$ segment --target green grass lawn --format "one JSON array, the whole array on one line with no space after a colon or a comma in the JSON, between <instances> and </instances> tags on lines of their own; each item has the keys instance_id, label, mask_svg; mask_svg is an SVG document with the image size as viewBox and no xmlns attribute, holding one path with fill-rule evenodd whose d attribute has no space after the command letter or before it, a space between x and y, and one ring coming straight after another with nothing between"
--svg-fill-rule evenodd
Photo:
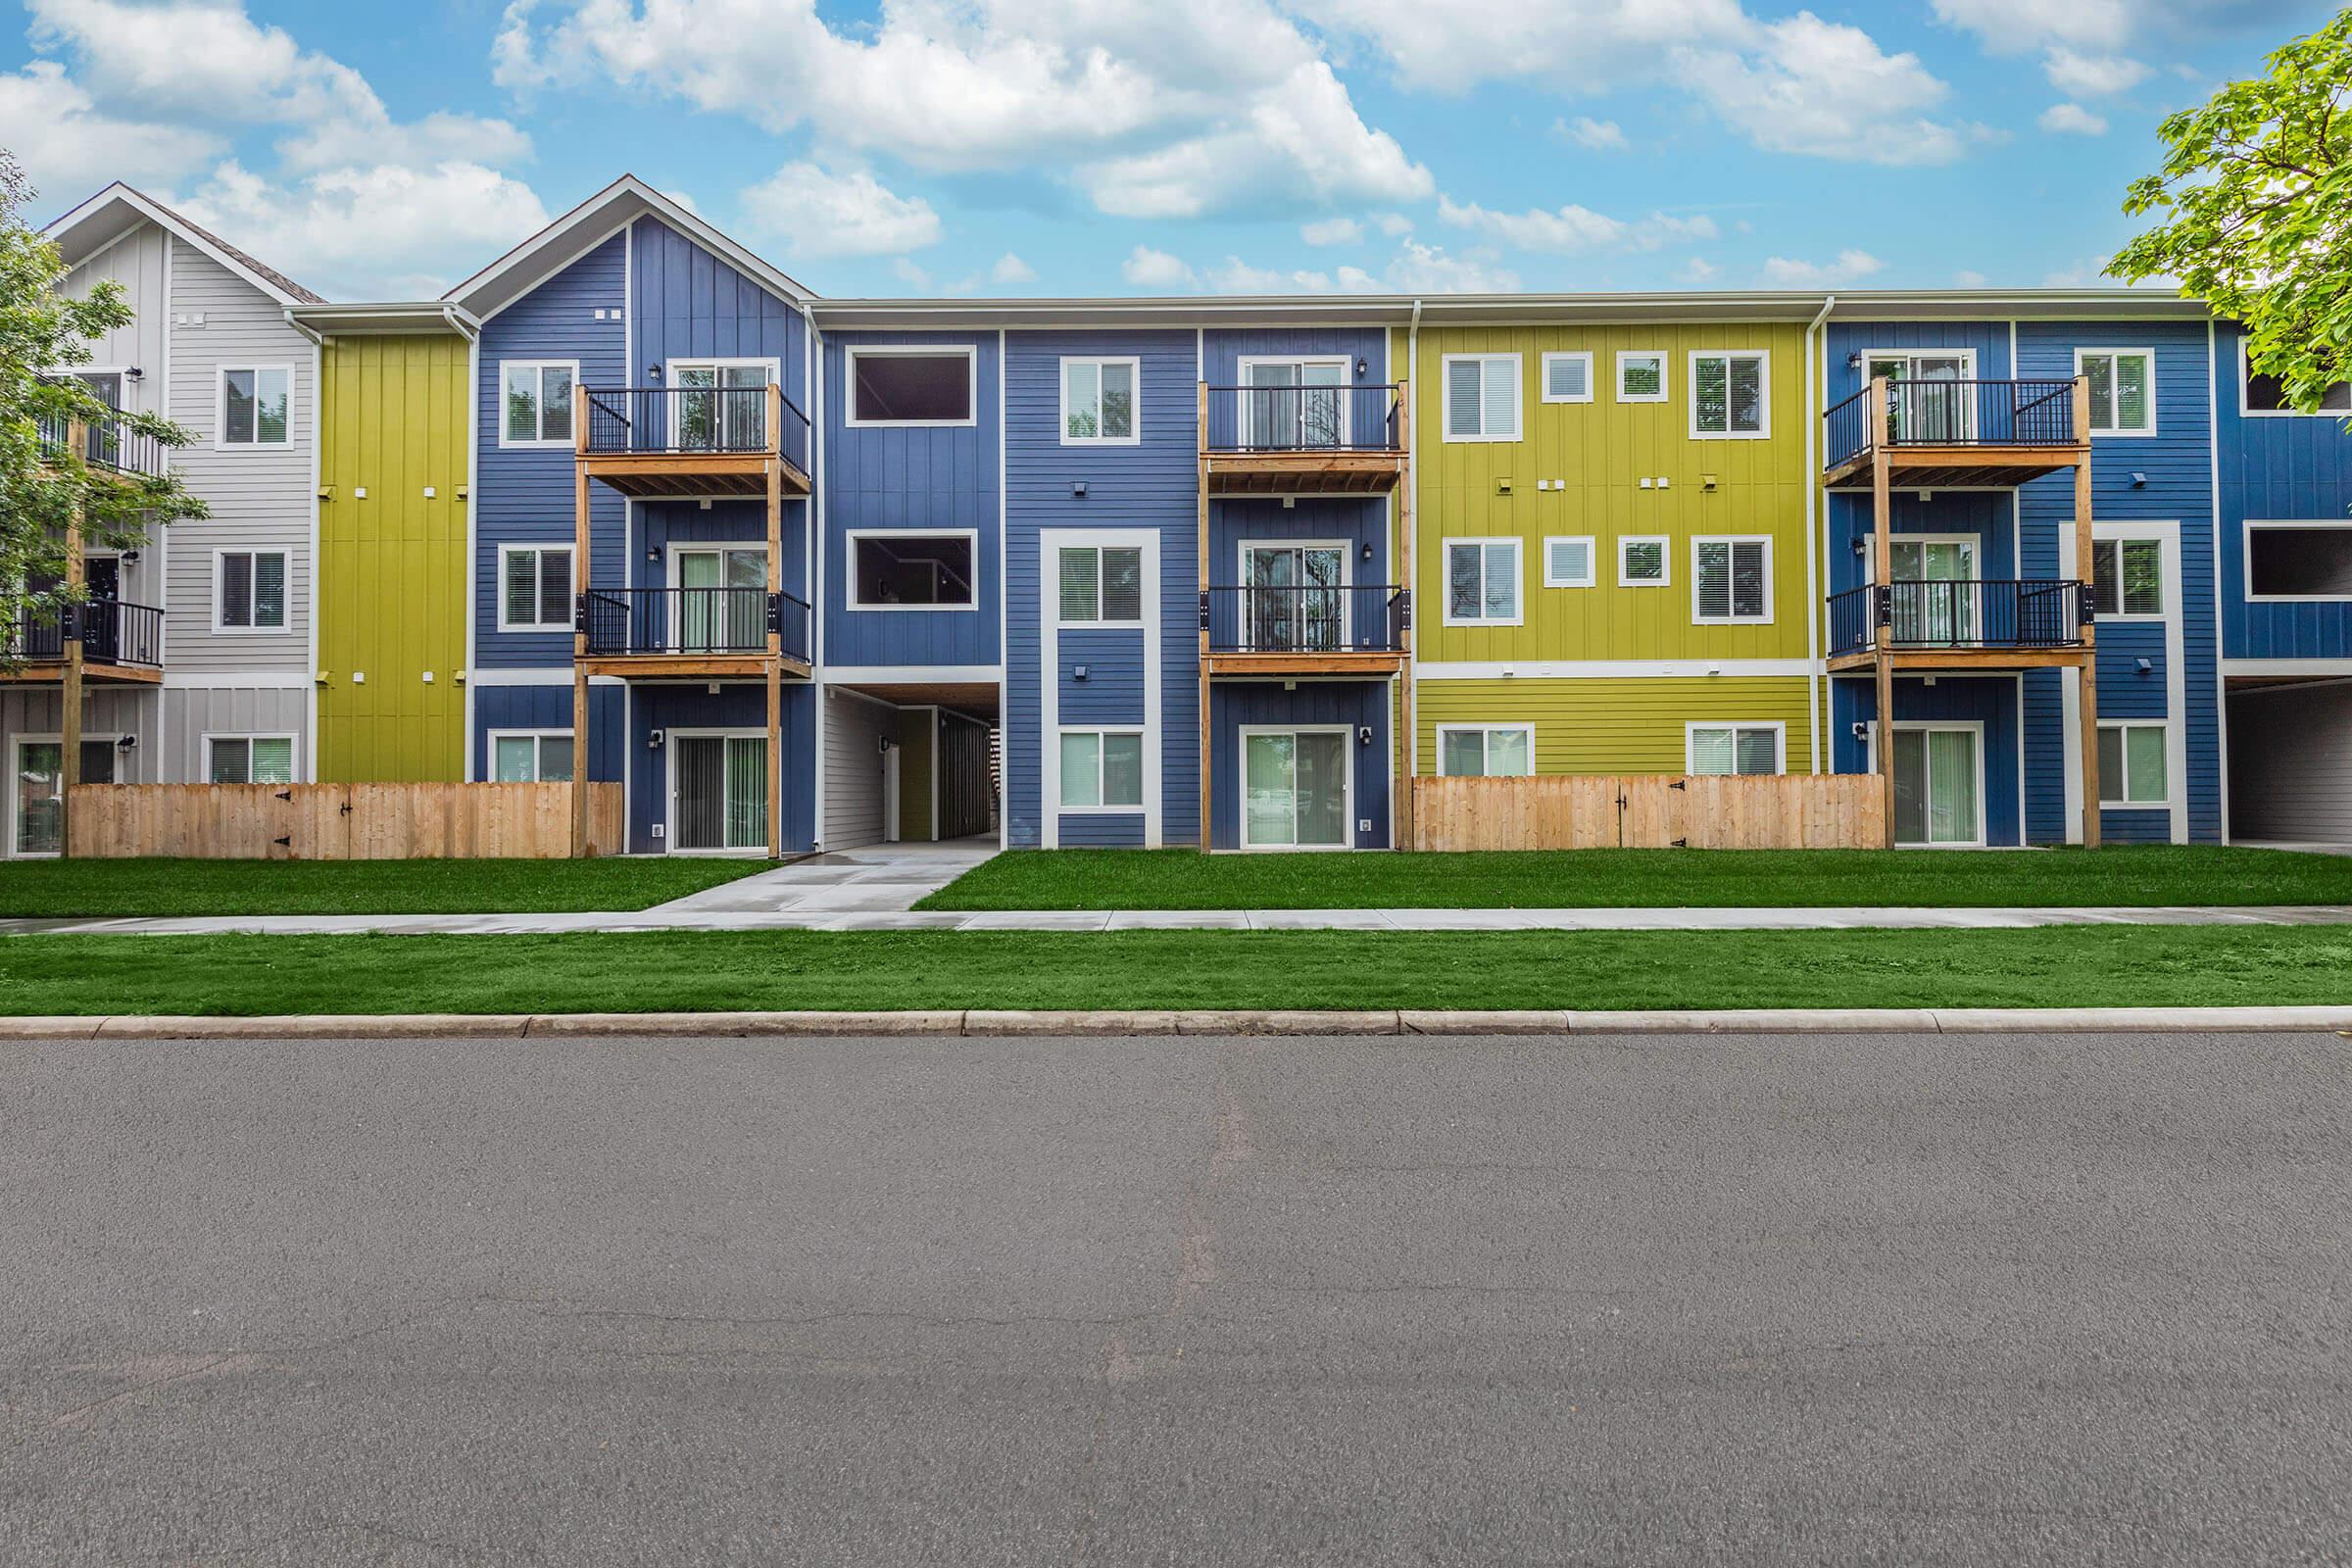
<instances>
[{"instance_id":1,"label":"green grass lawn","mask_svg":"<svg viewBox=\"0 0 2352 1568\"><path fill-rule=\"evenodd\" d=\"M680 857L590 859L460 859L292 861L154 858L0 861L0 917L614 911L637 910L740 877L768 865L768 861Z\"/></svg>"},{"instance_id":2,"label":"green grass lawn","mask_svg":"<svg viewBox=\"0 0 2352 1568\"><path fill-rule=\"evenodd\" d=\"M2146 846L2103 849L1967 853L1929 851L1596 851L1385 855L1335 853L1205 856L1194 851L1073 850L1009 852L985 862L916 906L930 910L1685 906L2094 906L2333 904L2352 902L2352 858L2218 847Z\"/></svg>"},{"instance_id":3,"label":"green grass lawn","mask_svg":"<svg viewBox=\"0 0 2352 1568\"><path fill-rule=\"evenodd\" d=\"M0 939L0 1010L16 1014L488 1012L631 1010L1190 1007L1483 1008L2352 1004L2352 929L2340 927L2060 927L2010 931L1568 933L1130 932L1126 933L656 933L533 936L36 936Z\"/></svg>"}]
</instances>

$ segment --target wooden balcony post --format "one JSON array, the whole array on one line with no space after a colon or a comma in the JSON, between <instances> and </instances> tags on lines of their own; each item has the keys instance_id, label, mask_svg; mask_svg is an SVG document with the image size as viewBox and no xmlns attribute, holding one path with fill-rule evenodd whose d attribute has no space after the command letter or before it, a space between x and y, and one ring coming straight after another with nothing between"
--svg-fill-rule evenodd
<instances>
[{"instance_id":1,"label":"wooden balcony post","mask_svg":"<svg viewBox=\"0 0 2352 1568\"><path fill-rule=\"evenodd\" d=\"M1201 613L1199 631L1199 740L1198 762L1200 806L1199 847L1205 854L1213 845L1212 820L1212 685L1208 675L1209 636L1205 614ZM1197 479L1199 604L1205 606L1210 572L1210 509L1207 451L1209 444L1209 393L1206 381L1198 383L1197 425Z\"/></svg>"},{"instance_id":2,"label":"wooden balcony post","mask_svg":"<svg viewBox=\"0 0 2352 1568\"><path fill-rule=\"evenodd\" d=\"M1872 529L1873 638L1879 743L1876 749L1885 820L1883 845L1891 850L1896 844L1893 724L1891 549L1891 471L1887 377L1878 376L1869 381L1872 452Z\"/></svg>"},{"instance_id":3,"label":"wooden balcony post","mask_svg":"<svg viewBox=\"0 0 2352 1568\"><path fill-rule=\"evenodd\" d=\"M61 632L69 618L74 623L73 635L62 637L63 672L61 696L61 758L59 816L59 856L64 858L71 856L72 801L74 790L79 785L84 695L84 650L80 621L81 605L70 604L60 612ZM82 587L86 578L81 508L76 499L68 525L65 583L70 593ZM82 451L86 428L77 421L69 425L69 440L74 451Z\"/></svg>"},{"instance_id":4,"label":"wooden balcony post","mask_svg":"<svg viewBox=\"0 0 2352 1568\"><path fill-rule=\"evenodd\" d=\"M2101 822L2096 693L2095 621L2085 614L2080 631L2083 652L2079 677L2082 769L2082 841L2086 848L2098 848L2101 842ZM2089 438L2089 385L2087 376L2076 376L2073 395L2075 434L2081 446L2074 471L2074 537L2077 579L2089 584L2094 578L2093 477Z\"/></svg>"},{"instance_id":5,"label":"wooden balcony post","mask_svg":"<svg viewBox=\"0 0 2352 1568\"><path fill-rule=\"evenodd\" d=\"M1411 848L1415 779L1416 700L1414 659L1416 630L1413 607L1409 599L1402 636L1398 721L1399 733L1392 737L1395 820L1393 850ZM1401 592L1410 579L1409 564L1414 561L1413 469L1410 418L1410 381L1406 378L1397 384L1397 442L1402 467L1396 490L1398 553L1392 564L1392 574Z\"/></svg>"},{"instance_id":6,"label":"wooden balcony post","mask_svg":"<svg viewBox=\"0 0 2352 1568\"><path fill-rule=\"evenodd\" d=\"M590 686L587 662L588 646L584 601L591 583L591 516L590 480L585 464L575 459L575 532L573 557L575 601L573 710L572 855L576 858L588 858L593 852L590 837ZM575 390L575 414L585 416L585 394ZM628 764L624 746L623 768Z\"/></svg>"},{"instance_id":7,"label":"wooden balcony post","mask_svg":"<svg viewBox=\"0 0 2352 1568\"><path fill-rule=\"evenodd\" d=\"M782 530L781 525L782 486L780 428L781 388L771 382L767 391L772 450L766 468L766 578L768 601L776 619L768 631L765 681L767 744L767 832L769 858L782 858L783 823L781 721Z\"/></svg>"}]
</instances>

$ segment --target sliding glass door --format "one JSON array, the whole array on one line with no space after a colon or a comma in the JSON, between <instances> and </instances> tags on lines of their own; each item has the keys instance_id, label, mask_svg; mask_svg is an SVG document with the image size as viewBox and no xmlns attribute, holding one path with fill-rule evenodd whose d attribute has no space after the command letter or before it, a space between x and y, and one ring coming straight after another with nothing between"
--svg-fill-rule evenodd
<instances>
[{"instance_id":1,"label":"sliding glass door","mask_svg":"<svg viewBox=\"0 0 2352 1568\"><path fill-rule=\"evenodd\" d=\"M764 548L682 549L675 557L680 603L678 611L678 651L692 653L763 652L765 648L765 603L766 564Z\"/></svg>"},{"instance_id":2,"label":"sliding glass door","mask_svg":"<svg viewBox=\"0 0 2352 1568\"><path fill-rule=\"evenodd\" d=\"M63 746L57 739L19 739L14 750L11 794L10 855L24 857L54 857L63 852ZM85 784L113 783L117 746L110 740L85 740L82 744L80 781Z\"/></svg>"},{"instance_id":3,"label":"sliding glass door","mask_svg":"<svg viewBox=\"0 0 2352 1568\"><path fill-rule=\"evenodd\" d=\"M1893 737L1893 767L1895 794L1895 838L1899 845L1928 847L1980 845L1984 841L1982 808L1981 737L1973 727L1898 726Z\"/></svg>"},{"instance_id":4,"label":"sliding glass door","mask_svg":"<svg viewBox=\"0 0 2352 1568\"><path fill-rule=\"evenodd\" d=\"M1340 849L1348 848L1348 733L1341 728L1294 731L1243 731L1244 773L1243 845L1250 849Z\"/></svg>"},{"instance_id":5,"label":"sliding glass door","mask_svg":"<svg viewBox=\"0 0 2352 1568\"><path fill-rule=\"evenodd\" d=\"M1249 545L1244 547L1246 651L1292 653L1338 651L1346 646L1346 548L1338 545Z\"/></svg>"},{"instance_id":6,"label":"sliding glass door","mask_svg":"<svg viewBox=\"0 0 2352 1568\"><path fill-rule=\"evenodd\" d=\"M767 749L764 735L676 735L669 740L674 773L674 794L670 846L677 852L710 852L764 849L767 844Z\"/></svg>"}]
</instances>

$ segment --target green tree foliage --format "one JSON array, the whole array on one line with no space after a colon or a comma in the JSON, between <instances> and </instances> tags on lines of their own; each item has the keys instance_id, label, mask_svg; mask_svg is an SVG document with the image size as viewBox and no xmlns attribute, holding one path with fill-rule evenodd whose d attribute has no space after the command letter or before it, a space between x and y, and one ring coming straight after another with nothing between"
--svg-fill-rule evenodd
<instances>
[{"instance_id":1,"label":"green tree foliage","mask_svg":"<svg viewBox=\"0 0 2352 1568\"><path fill-rule=\"evenodd\" d=\"M2112 275L2132 281L2165 277L2246 326L2254 368L2280 379L2292 406L2311 413L2332 385L2352 378L2352 120L2344 100L2352 84L2352 10L2345 10L2325 27L2271 54L2266 75L2225 85L2203 106L2170 116L2159 126L2168 150L2161 172L2132 182L2124 206L2130 216L2160 215L2162 224L2125 246L2107 267Z\"/></svg>"},{"instance_id":2,"label":"green tree foliage","mask_svg":"<svg viewBox=\"0 0 2352 1568\"><path fill-rule=\"evenodd\" d=\"M193 443L192 433L157 416L115 412L69 370L90 362L90 343L131 322L133 314L119 283L103 281L79 299L67 298L60 287L67 270L55 247L25 223L22 212L33 194L12 155L0 148L0 662L5 662L22 626L51 618L79 591L63 588L72 524L78 515L85 545L131 549L148 540L153 529L173 519L206 515L205 507L174 474L131 472L103 461L111 453L136 453L142 436L172 450ZM76 450L67 438L76 423L98 433Z\"/></svg>"}]
</instances>

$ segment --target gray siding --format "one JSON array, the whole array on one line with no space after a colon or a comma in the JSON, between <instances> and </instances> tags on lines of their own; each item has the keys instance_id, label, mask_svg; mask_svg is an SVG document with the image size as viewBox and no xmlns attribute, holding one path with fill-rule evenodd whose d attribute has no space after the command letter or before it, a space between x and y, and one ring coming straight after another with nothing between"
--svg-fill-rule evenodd
<instances>
[{"instance_id":1,"label":"gray siding","mask_svg":"<svg viewBox=\"0 0 2352 1568\"><path fill-rule=\"evenodd\" d=\"M123 386L123 406L142 412L161 412L168 370L167 331L169 318L166 260L169 237L162 228L147 222L68 273L63 291L70 297L85 298L99 281L120 282L135 315L132 322L91 343L91 366L103 368L141 368L144 378Z\"/></svg>"},{"instance_id":2,"label":"gray siding","mask_svg":"<svg viewBox=\"0 0 2352 1568\"><path fill-rule=\"evenodd\" d=\"M2229 705L2230 836L2233 839L2352 844L2352 683L2305 688L2287 687L2232 694Z\"/></svg>"},{"instance_id":3,"label":"gray siding","mask_svg":"<svg viewBox=\"0 0 2352 1568\"><path fill-rule=\"evenodd\" d=\"M827 690L821 703L825 736L823 849L831 852L883 842L884 833L883 762L878 744L882 737L898 738L899 710L841 690Z\"/></svg>"},{"instance_id":4,"label":"gray siding","mask_svg":"<svg viewBox=\"0 0 2352 1568\"><path fill-rule=\"evenodd\" d=\"M163 782L208 782L203 741L206 735L294 734L297 738L294 762L296 778L306 780L316 775L308 719L311 694L306 688L224 686L213 687L168 687L164 689Z\"/></svg>"}]
</instances>

